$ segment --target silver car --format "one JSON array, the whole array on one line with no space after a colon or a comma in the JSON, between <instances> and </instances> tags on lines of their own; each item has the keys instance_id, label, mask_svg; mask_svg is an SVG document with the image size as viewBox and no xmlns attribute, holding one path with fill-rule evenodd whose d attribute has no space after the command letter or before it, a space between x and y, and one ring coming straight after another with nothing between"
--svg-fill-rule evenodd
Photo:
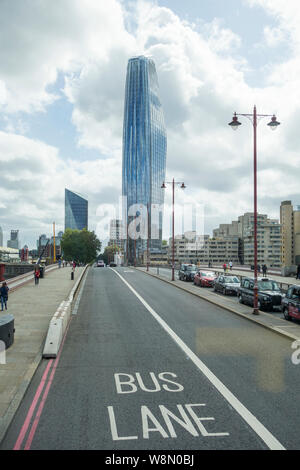
<instances>
[{"instance_id":1,"label":"silver car","mask_svg":"<svg viewBox=\"0 0 300 470\"><path fill-rule=\"evenodd\" d=\"M223 293L225 295L229 294L233 295L237 295L240 284L238 277L234 276L221 275L215 280L214 285L214 291L218 291Z\"/></svg>"}]
</instances>

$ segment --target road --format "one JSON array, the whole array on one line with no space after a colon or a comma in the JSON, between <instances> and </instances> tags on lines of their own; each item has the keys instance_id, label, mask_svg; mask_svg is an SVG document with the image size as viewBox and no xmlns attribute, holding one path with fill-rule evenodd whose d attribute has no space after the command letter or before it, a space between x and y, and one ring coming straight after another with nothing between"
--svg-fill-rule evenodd
<instances>
[{"instance_id":1,"label":"road","mask_svg":"<svg viewBox=\"0 0 300 470\"><path fill-rule=\"evenodd\" d=\"M159 269L152 267L150 267L150 273L157 274L158 272L160 276L164 277L169 280L171 280L172 274L171 275L172 272L170 268L163 268L159 267ZM284 319L284 316L282 312L280 307L276 307L272 310L272 314L274 318L280 318ZM238 297L231 294L230 298L233 304L238 304L239 302ZM214 292L215 296L220 296L221 298L225 295L219 292ZM178 270L175 270L175 280L178 280ZM209 291L213 291L213 288L201 288L201 290L204 289L204 290L208 289ZM199 286L195 286L195 291L197 292L200 287ZM187 284L191 286L193 286L193 282L191 282ZM254 308L249 306L249 310L254 310L252 309ZM185 284L184 280L183 282L182 280L183 285ZM210 270L208 269L207 269L208 272ZM202 270L206 271L206 269Z\"/></svg>"},{"instance_id":2,"label":"road","mask_svg":"<svg viewBox=\"0 0 300 470\"><path fill-rule=\"evenodd\" d=\"M72 316L61 352L57 359L42 361L14 418L0 449L56 450L71 449L135 450L252 449L300 449L299 391L300 387L299 365L294 365L291 359L293 351L289 340L150 276L129 268L91 268L82 291L76 314Z\"/></svg>"}]
</instances>

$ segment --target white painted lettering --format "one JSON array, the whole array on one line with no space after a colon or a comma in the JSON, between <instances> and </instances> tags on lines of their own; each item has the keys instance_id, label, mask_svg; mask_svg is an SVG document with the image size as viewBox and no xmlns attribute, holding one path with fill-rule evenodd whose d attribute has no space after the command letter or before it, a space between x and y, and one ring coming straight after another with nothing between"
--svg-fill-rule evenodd
<instances>
[{"instance_id":1,"label":"white painted lettering","mask_svg":"<svg viewBox=\"0 0 300 470\"><path fill-rule=\"evenodd\" d=\"M185 406L188 411L198 427L201 434L206 437L211 436L229 436L229 433L225 432L213 433L209 433L205 428L202 423L202 421L211 421L215 419L212 417L198 417L194 411L192 407L205 406L205 404L186 404Z\"/></svg>"},{"instance_id":2,"label":"white painted lettering","mask_svg":"<svg viewBox=\"0 0 300 470\"><path fill-rule=\"evenodd\" d=\"M145 439L149 439L149 432L159 432L162 436L163 438L167 438L169 437L165 430L163 428L155 417L148 408L147 406L142 406L141 409L142 422L143 432L143 438ZM151 420L155 427L150 428L149 425L148 419Z\"/></svg>"},{"instance_id":3,"label":"white painted lettering","mask_svg":"<svg viewBox=\"0 0 300 470\"><path fill-rule=\"evenodd\" d=\"M156 392L161 390L160 384L159 383L154 373L150 371L150 375L155 386L155 389L150 389L146 388L142 379L140 373L136 373L137 380L140 387L143 391L150 392Z\"/></svg>"},{"instance_id":4,"label":"white painted lettering","mask_svg":"<svg viewBox=\"0 0 300 470\"><path fill-rule=\"evenodd\" d=\"M133 375L120 373L118 374L114 374L115 381L117 390L117 393L133 393L137 391L137 387L134 383L135 379ZM125 376L130 379L126 381L122 381L120 380L120 376ZM130 390L125 390L124 391L123 386L128 386Z\"/></svg>"},{"instance_id":5,"label":"white painted lettering","mask_svg":"<svg viewBox=\"0 0 300 470\"><path fill-rule=\"evenodd\" d=\"M178 417L163 405L160 405L159 407L166 424L171 437L177 437L173 426L171 422L170 417L179 424L185 429L192 435L195 437L199 436L199 434L193 425L191 421L185 411L182 405L177 405L177 407L180 413L183 420Z\"/></svg>"},{"instance_id":6,"label":"white painted lettering","mask_svg":"<svg viewBox=\"0 0 300 470\"><path fill-rule=\"evenodd\" d=\"M115 417L114 410L112 406L108 406L108 411L110 423L112 438L115 441L125 440L129 440L138 439L138 436L132 436L120 437L118 434L116 422Z\"/></svg>"},{"instance_id":7,"label":"white painted lettering","mask_svg":"<svg viewBox=\"0 0 300 470\"><path fill-rule=\"evenodd\" d=\"M162 386L166 391L173 392L178 392L184 390L184 387L178 383L172 380L165 378L165 375L169 375L176 378L177 376L176 374L169 372L163 372L158 375L158 377L162 380L171 384L173 384L176 386L176 390L171 388L167 385L163 384Z\"/></svg>"}]
</instances>

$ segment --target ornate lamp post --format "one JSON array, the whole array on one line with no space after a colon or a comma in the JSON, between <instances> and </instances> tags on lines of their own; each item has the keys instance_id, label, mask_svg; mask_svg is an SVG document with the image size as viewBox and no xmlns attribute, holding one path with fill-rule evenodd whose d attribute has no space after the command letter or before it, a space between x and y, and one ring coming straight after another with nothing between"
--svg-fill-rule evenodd
<instances>
[{"instance_id":1,"label":"ornate lamp post","mask_svg":"<svg viewBox=\"0 0 300 470\"><path fill-rule=\"evenodd\" d=\"M186 187L183 182L175 182L174 177L172 181L173 182L163 182L162 186L161 187L162 189L166 189L166 184L172 184L172 281L176 280L175 279L175 243L174 224L174 215L175 195L175 185L180 185L181 189L185 189Z\"/></svg>"},{"instance_id":2,"label":"ornate lamp post","mask_svg":"<svg viewBox=\"0 0 300 470\"><path fill-rule=\"evenodd\" d=\"M237 130L241 124L238 120L238 116L242 116L246 117L251 121L253 125L254 137L254 307L253 314L257 315L259 314L258 307L258 295L257 272L257 125L258 119L261 119L265 117L271 117L271 120L268 124L273 131L281 124L276 120L276 115L261 114L257 114L256 106L254 106L253 113L249 114L240 114L234 113L233 120L229 124L233 130Z\"/></svg>"}]
</instances>

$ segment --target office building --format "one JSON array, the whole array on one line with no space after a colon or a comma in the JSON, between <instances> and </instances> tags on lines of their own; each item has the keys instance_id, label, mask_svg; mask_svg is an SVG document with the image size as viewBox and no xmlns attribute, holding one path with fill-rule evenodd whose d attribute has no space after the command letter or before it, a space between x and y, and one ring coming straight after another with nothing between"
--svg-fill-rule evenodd
<instances>
[{"instance_id":1,"label":"office building","mask_svg":"<svg viewBox=\"0 0 300 470\"><path fill-rule=\"evenodd\" d=\"M110 222L110 237L108 245L111 246L116 246L120 248L121 249L123 249L124 244L124 240L122 238L122 220L116 219L112 219Z\"/></svg>"},{"instance_id":2,"label":"office building","mask_svg":"<svg viewBox=\"0 0 300 470\"><path fill-rule=\"evenodd\" d=\"M11 235L10 240L7 241L7 247L17 249L19 249L19 240L18 236L19 234L19 230L11 230Z\"/></svg>"},{"instance_id":3,"label":"office building","mask_svg":"<svg viewBox=\"0 0 300 470\"><path fill-rule=\"evenodd\" d=\"M150 248L160 250L162 241L162 209L156 218L151 210L151 205L155 204L161 208L164 201L164 192L161 187L165 177L167 142L162 106L159 97L159 86L154 60L143 56L130 58L128 63L126 80L124 113L123 136L122 188L122 195L127 198L126 206L123 211L124 222L128 224L135 218L129 212L129 208L135 204L142 205L149 208L148 222L153 231L149 228ZM135 241L128 237L127 242L124 246L127 260L132 261L147 247L147 240L139 238Z\"/></svg>"},{"instance_id":4,"label":"office building","mask_svg":"<svg viewBox=\"0 0 300 470\"><path fill-rule=\"evenodd\" d=\"M85 198L78 194L67 189L65 189L65 230L66 228L81 230L88 227L88 202Z\"/></svg>"},{"instance_id":5,"label":"office building","mask_svg":"<svg viewBox=\"0 0 300 470\"><path fill-rule=\"evenodd\" d=\"M282 238L281 255L282 267L289 267L300 264L300 207L299 205L293 208L291 201L282 201L280 208L280 222L282 226Z\"/></svg>"}]
</instances>

